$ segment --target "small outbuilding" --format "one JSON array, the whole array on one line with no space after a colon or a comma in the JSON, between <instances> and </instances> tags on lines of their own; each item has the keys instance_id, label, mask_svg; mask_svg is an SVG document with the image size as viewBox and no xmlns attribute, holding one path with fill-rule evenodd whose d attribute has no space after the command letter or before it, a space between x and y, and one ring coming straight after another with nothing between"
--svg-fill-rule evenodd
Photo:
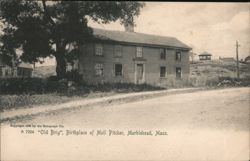
<instances>
[{"instance_id":1,"label":"small outbuilding","mask_svg":"<svg viewBox=\"0 0 250 161\"><path fill-rule=\"evenodd\" d=\"M206 60L211 60L212 54L211 54L207 52L202 52L204 53L199 54L199 60L203 61Z\"/></svg>"},{"instance_id":2,"label":"small outbuilding","mask_svg":"<svg viewBox=\"0 0 250 161\"><path fill-rule=\"evenodd\" d=\"M22 62L18 64L14 64L16 65L12 67L4 63L2 59L1 58L0 56L0 78L5 78L22 77L20 78L27 77L32 77L32 73L33 69L31 64L26 63Z\"/></svg>"}]
</instances>

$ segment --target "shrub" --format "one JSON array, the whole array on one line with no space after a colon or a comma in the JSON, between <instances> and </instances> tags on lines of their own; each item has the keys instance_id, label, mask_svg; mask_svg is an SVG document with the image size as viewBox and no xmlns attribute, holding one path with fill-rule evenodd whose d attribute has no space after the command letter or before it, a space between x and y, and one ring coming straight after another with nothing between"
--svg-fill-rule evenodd
<instances>
[{"instance_id":1,"label":"shrub","mask_svg":"<svg viewBox=\"0 0 250 161\"><path fill-rule=\"evenodd\" d=\"M44 92L45 86L46 84L44 80L40 78L8 78L4 79L0 79L0 93L32 93L32 92L36 93L40 93Z\"/></svg>"},{"instance_id":2,"label":"shrub","mask_svg":"<svg viewBox=\"0 0 250 161\"><path fill-rule=\"evenodd\" d=\"M224 77L219 77L219 81L218 86L250 86L250 77L240 78Z\"/></svg>"},{"instance_id":3,"label":"shrub","mask_svg":"<svg viewBox=\"0 0 250 161\"><path fill-rule=\"evenodd\" d=\"M27 93L31 94L38 93L38 94L52 92L66 91L67 89L67 83L64 82L66 81L59 81L55 78L41 79L43 78L6 78L4 79L0 79L0 93L5 94L3 93L12 94L18 94Z\"/></svg>"},{"instance_id":4,"label":"shrub","mask_svg":"<svg viewBox=\"0 0 250 161\"><path fill-rule=\"evenodd\" d=\"M68 71L66 74L66 78L68 81L72 81L78 84L80 84L82 81L82 75L79 74L78 70L71 70L73 71Z\"/></svg>"}]
</instances>

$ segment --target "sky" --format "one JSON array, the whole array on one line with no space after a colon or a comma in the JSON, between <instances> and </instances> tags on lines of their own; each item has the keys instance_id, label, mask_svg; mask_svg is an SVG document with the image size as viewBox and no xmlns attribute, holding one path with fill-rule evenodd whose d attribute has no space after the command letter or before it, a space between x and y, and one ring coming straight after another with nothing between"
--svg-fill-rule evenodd
<instances>
[{"instance_id":1,"label":"sky","mask_svg":"<svg viewBox=\"0 0 250 161\"><path fill-rule=\"evenodd\" d=\"M250 54L250 3L229 3L189 2L146 2L145 7L141 9L141 14L135 18L135 32L165 36L175 37L193 48L193 52L199 54L205 51L213 54L212 59L217 59L220 57L235 57L235 48L236 40L240 43L239 52L239 57L244 58ZM88 26L110 30L117 30L124 31L124 28L119 21L108 24L97 24L90 20L89 21ZM54 59L46 59L46 63L42 65L54 65Z\"/></svg>"},{"instance_id":2,"label":"sky","mask_svg":"<svg viewBox=\"0 0 250 161\"><path fill-rule=\"evenodd\" d=\"M200 2L202 3L186 2L188 3L180 2L147 2L145 7L141 10L141 14L135 19L136 27L134 28L135 32L145 33L164 36L170 36L175 37L193 48L193 52L199 54L206 51L212 54L214 59L218 59L220 57L235 57L235 49L236 39L240 43L239 54L240 58L244 58L250 54L250 3L208 3ZM89 26L111 30L119 30L123 31L124 27L119 24L119 22L112 23L107 25L97 24L90 21Z\"/></svg>"}]
</instances>

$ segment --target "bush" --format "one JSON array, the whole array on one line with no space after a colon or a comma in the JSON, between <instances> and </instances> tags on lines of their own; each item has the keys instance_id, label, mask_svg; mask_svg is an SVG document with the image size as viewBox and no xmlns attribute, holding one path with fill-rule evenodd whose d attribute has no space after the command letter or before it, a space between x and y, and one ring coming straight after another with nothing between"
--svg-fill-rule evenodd
<instances>
[{"instance_id":1,"label":"bush","mask_svg":"<svg viewBox=\"0 0 250 161\"><path fill-rule=\"evenodd\" d=\"M240 78L223 77L222 77L219 77L219 82L217 86L250 86L250 77Z\"/></svg>"},{"instance_id":2,"label":"bush","mask_svg":"<svg viewBox=\"0 0 250 161\"><path fill-rule=\"evenodd\" d=\"M120 93L131 92L147 91L160 90L165 88L160 87L156 87L151 85L145 84L137 85L130 83L108 83L93 85L85 84L81 82L80 83L79 75L75 77L74 76L71 80L69 79L63 79L59 80L57 77L53 76L46 79L40 78L10 78L0 79L0 94L36 94L51 93L56 92L65 95L71 96L76 95L80 95L88 93L92 91L95 92L111 92L111 91ZM74 80L79 80L76 84ZM70 74L74 75L73 73Z\"/></svg>"},{"instance_id":3,"label":"bush","mask_svg":"<svg viewBox=\"0 0 250 161\"><path fill-rule=\"evenodd\" d=\"M32 93L32 92L36 93L40 93L44 92L45 86L46 85L45 80L38 78L8 78L4 79L0 79L0 93Z\"/></svg>"},{"instance_id":4,"label":"bush","mask_svg":"<svg viewBox=\"0 0 250 161\"><path fill-rule=\"evenodd\" d=\"M6 78L4 79L0 79L0 93L12 94L16 94L29 93L29 94L38 93L38 94L52 92L66 91L67 89L67 83L60 81L54 78L53 79L49 78L50 79L34 78Z\"/></svg>"},{"instance_id":5,"label":"bush","mask_svg":"<svg viewBox=\"0 0 250 161\"><path fill-rule=\"evenodd\" d=\"M146 91L161 90L166 88L153 86L152 85L144 84L136 85L132 83L103 83L105 84L102 84L92 85L88 87L94 91L107 92L112 91L120 93L133 92Z\"/></svg>"},{"instance_id":6,"label":"bush","mask_svg":"<svg viewBox=\"0 0 250 161\"><path fill-rule=\"evenodd\" d=\"M78 70L73 70L66 73L66 78L68 81L72 81L78 84L80 84L82 81L82 75L79 74Z\"/></svg>"}]
</instances>

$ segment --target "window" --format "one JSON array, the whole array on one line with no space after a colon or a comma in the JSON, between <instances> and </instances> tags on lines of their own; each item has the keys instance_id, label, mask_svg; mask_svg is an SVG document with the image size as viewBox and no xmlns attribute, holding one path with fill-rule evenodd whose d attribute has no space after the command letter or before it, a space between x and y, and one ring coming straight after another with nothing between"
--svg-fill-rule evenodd
<instances>
[{"instance_id":1,"label":"window","mask_svg":"<svg viewBox=\"0 0 250 161\"><path fill-rule=\"evenodd\" d=\"M176 51L176 59L177 61L181 61L181 51Z\"/></svg>"},{"instance_id":2,"label":"window","mask_svg":"<svg viewBox=\"0 0 250 161\"><path fill-rule=\"evenodd\" d=\"M164 49L160 49L160 59L161 59L165 60L166 58L166 50Z\"/></svg>"},{"instance_id":3,"label":"window","mask_svg":"<svg viewBox=\"0 0 250 161\"><path fill-rule=\"evenodd\" d=\"M95 75L98 76L102 76L103 74L103 64L99 63L96 63L95 66Z\"/></svg>"},{"instance_id":4,"label":"window","mask_svg":"<svg viewBox=\"0 0 250 161\"><path fill-rule=\"evenodd\" d=\"M5 76L8 76L9 74L9 70L7 69L5 69Z\"/></svg>"},{"instance_id":5,"label":"window","mask_svg":"<svg viewBox=\"0 0 250 161\"><path fill-rule=\"evenodd\" d=\"M122 64L115 64L115 76L122 76Z\"/></svg>"},{"instance_id":6,"label":"window","mask_svg":"<svg viewBox=\"0 0 250 161\"><path fill-rule=\"evenodd\" d=\"M166 67L165 66L161 66L160 69L160 76L161 78L165 78L166 76Z\"/></svg>"},{"instance_id":7,"label":"window","mask_svg":"<svg viewBox=\"0 0 250 161\"><path fill-rule=\"evenodd\" d=\"M103 48L102 44L95 44L95 55L97 55L102 56L103 54Z\"/></svg>"},{"instance_id":8,"label":"window","mask_svg":"<svg viewBox=\"0 0 250 161\"><path fill-rule=\"evenodd\" d=\"M17 74L18 76L22 76L22 71L19 67L17 70Z\"/></svg>"},{"instance_id":9,"label":"window","mask_svg":"<svg viewBox=\"0 0 250 161\"><path fill-rule=\"evenodd\" d=\"M122 55L122 46L120 45L115 45L115 52L114 50L115 54L116 57L121 57Z\"/></svg>"},{"instance_id":10,"label":"window","mask_svg":"<svg viewBox=\"0 0 250 161\"><path fill-rule=\"evenodd\" d=\"M142 47L137 47L136 50L136 57L143 57L143 52Z\"/></svg>"},{"instance_id":11,"label":"window","mask_svg":"<svg viewBox=\"0 0 250 161\"><path fill-rule=\"evenodd\" d=\"M181 68L180 67L176 67L176 78L179 79L181 78Z\"/></svg>"}]
</instances>

